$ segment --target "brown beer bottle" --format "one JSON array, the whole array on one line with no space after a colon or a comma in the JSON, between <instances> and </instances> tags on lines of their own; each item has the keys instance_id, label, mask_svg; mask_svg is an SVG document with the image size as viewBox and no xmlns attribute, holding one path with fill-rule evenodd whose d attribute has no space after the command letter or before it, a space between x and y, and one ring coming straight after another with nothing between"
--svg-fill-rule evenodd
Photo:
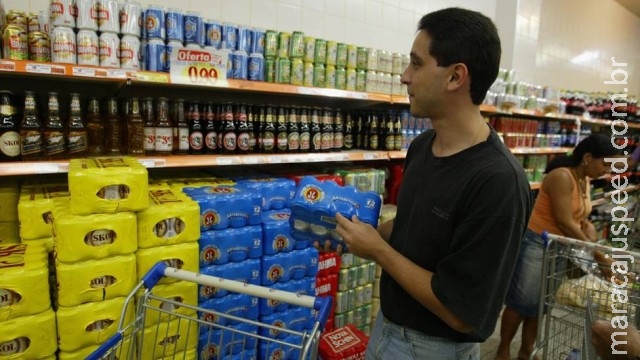
<instances>
[{"instance_id":1,"label":"brown beer bottle","mask_svg":"<svg viewBox=\"0 0 640 360\"><path fill-rule=\"evenodd\" d=\"M342 151L344 148L344 128L341 110L336 108L335 112L334 123L333 143L332 150L335 151Z\"/></svg>"},{"instance_id":2,"label":"brown beer bottle","mask_svg":"<svg viewBox=\"0 0 640 360\"><path fill-rule=\"evenodd\" d=\"M300 134L299 127L298 110L296 107L292 107L289 112L288 117L288 151L291 153L295 153L300 152Z\"/></svg>"},{"instance_id":3,"label":"brown beer bottle","mask_svg":"<svg viewBox=\"0 0 640 360\"><path fill-rule=\"evenodd\" d=\"M311 110L311 115L310 138L310 152L320 152L322 149L322 131L320 123L320 116L318 107Z\"/></svg>"},{"instance_id":4,"label":"brown beer bottle","mask_svg":"<svg viewBox=\"0 0 640 360\"><path fill-rule=\"evenodd\" d=\"M44 126L45 148L45 152L47 159L53 160L56 159L62 159L66 157L66 139L64 131L64 127L60 115L60 109L58 95L56 92L49 92L49 97L47 109L47 118Z\"/></svg>"},{"instance_id":5,"label":"brown beer bottle","mask_svg":"<svg viewBox=\"0 0 640 360\"><path fill-rule=\"evenodd\" d=\"M264 153L274 153L276 148L276 141L275 134L276 130L274 122L274 108L271 106L267 106L265 112L265 121L262 134L263 140L263 149Z\"/></svg>"},{"instance_id":6,"label":"brown beer bottle","mask_svg":"<svg viewBox=\"0 0 640 360\"><path fill-rule=\"evenodd\" d=\"M334 133L333 122L333 116L332 111L328 108L320 110L322 111L321 128L321 152L328 152L332 150L333 146L333 137Z\"/></svg>"},{"instance_id":7,"label":"brown beer bottle","mask_svg":"<svg viewBox=\"0 0 640 360\"><path fill-rule=\"evenodd\" d=\"M119 155L124 152L123 144L124 135L120 117L118 111L118 101L114 98L108 98L106 105L105 127L106 131L105 142L105 153L108 155ZM99 106L96 98L95 105L92 100L89 104L89 108Z\"/></svg>"},{"instance_id":8,"label":"brown beer bottle","mask_svg":"<svg viewBox=\"0 0 640 360\"><path fill-rule=\"evenodd\" d=\"M216 113L214 104L212 102L208 102L205 109L204 141L204 152L210 154L214 154L218 152L218 142L217 123L216 119L217 115Z\"/></svg>"},{"instance_id":9,"label":"brown beer bottle","mask_svg":"<svg viewBox=\"0 0 640 360\"><path fill-rule=\"evenodd\" d=\"M174 139L174 149L176 149L175 154L188 154L189 150L189 125L186 120L185 112L184 107L184 99L179 99L175 101L173 114L174 126L177 126L177 139Z\"/></svg>"},{"instance_id":10,"label":"brown beer bottle","mask_svg":"<svg viewBox=\"0 0 640 360\"><path fill-rule=\"evenodd\" d=\"M131 98L129 113L126 120L127 136L126 146L127 150L127 154L137 156L145 156L145 124L140 111L140 104L138 98Z\"/></svg>"},{"instance_id":11,"label":"brown beer bottle","mask_svg":"<svg viewBox=\"0 0 640 360\"><path fill-rule=\"evenodd\" d=\"M250 143L250 133L248 123L247 109L245 104L241 104L236 107L235 115L236 127L237 133L236 131L237 141L236 139L237 147L237 153L241 154L245 154L249 153Z\"/></svg>"},{"instance_id":12,"label":"brown beer bottle","mask_svg":"<svg viewBox=\"0 0 640 360\"><path fill-rule=\"evenodd\" d=\"M222 153L227 154L235 154L237 147L237 140L236 127L234 121L233 105L230 102L222 106L224 106L223 114L224 120L222 131Z\"/></svg>"},{"instance_id":13,"label":"brown beer bottle","mask_svg":"<svg viewBox=\"0 0 640 360\"><path fill-rule=\"evenodd\" d=\"M105 154L105 140L109 141L109 135L108 131L105 135L105 126L100 111L99 100L95 97L91 97L88 104L86 118L86 123L88 135L88 156L99 156Z\"/></svg>"},{"instance_id":14,"label":"brown beer bottle","mask_svg":"<svg viewBox=\"0 0 640 360\"><path fill-rule=\"evenodd\" d=\"M154 116L153 99L149 97L144 99L142 106L142 114L144 125L144 149L147 156L151 155L155 153L156 124L156 120Z\"/></svg>"},{"instance_id":15,"label":"brown beer bottle","mask_svg":"<svg viewBox=\"0 0 640 360\"><path fill-rule=\"evenodd\" d=\"M23 112L23 118L20 125L21 155L23 160L41 160L44 156L44 135L42 131L42 124L38 116L36 104L35 93L31 91L25 91L25 100Z\"/></svg>"},{"instance_id":16,"label":"brown beer bottle","mask_svg":"<svg viewBox=\"0 0 640 360\"><path fill-rule=\"evenodd\" d=\"M0 91L0 162L20 160L20 145L19 122L17 116L17 112L13 102L13 94L9 91Z\"/></svg>"},{"instance_id":17,"label":"brown beer bottle","mask_svg":"<svg viewBox=\"0 0 640 360\"><path fill-rule=\"evenodd\" d=\"M354 123L353 119L354 115L350 110L346 115L346 119L343 131L343 145L344 150L352 150L354 146Z\"/></svg>"},{"instance_id":18,"label":"brown beer bottle","mask_svg":"<svg viewBox=\"0 0 640 360\"><path fill-rule=\"evenodd\" d=\"M201 119L201 115L198 102L192 102L189 106L189 154L200 154L204 153L204 125Z\"/></svg>"},{"instance_id":19,"label":"brown beer bottle","mask_svg":"<svg viewBox=\"0 0 640 360\"><path fill-rule=\"evenodd\" d=\"M88 133L82 115L80 100L80 94L76 93L71 93L70 106L70 114L67 126L67 133L69 158L76 158L85 157L88 152Z\"/></svg>"},{"instance_id":20,"label":"brown beer bottle","mask_svg":"<svg viewBox=\"0 0 640 360\"><path fill-rule=\"evenodd\" d=\"M255 127L257 115L255 106L247 105L247 124L249 139L249 146L248 153L255 153L257 148L257 140Z\"/></svg>"},{"instance_id":21,"label":"brown beer bottle","mask_svg":"<svg viewBox=\"0 0 640 360\"><path fill-rule=\"evenodd\" d=\"M155 133L155 153L159 155L170 155L173 150L173 125L170 120L169 115L169 105L167 97L161 97L157 99L157 119Z\"/></svg>"},{"instance_id":22,"label":"brown beer bottle","mask_svg":"<svg viewBox=\"0 0 640 360\"><path fill-rule=\"evenodd\" d=\"M380 150L379 141L379 136L378 131L379 133L378 120L378 113L371 113L371 120L369 124L368 140L369 150Z\"/></svg>"},{"instance_id":23,"label":"brown beer bottle","mask_svg":"<svg viewBox=\"0 0 640 360\"><path fill-rule=\"evenodd\" d=\"M299 146L300 152L304 153L308 153L310 149L310 131L308 115L308 110L305 106L300 110L300 114L299 118L300 122L299 129Z\"/></svg>"}]
</instances>

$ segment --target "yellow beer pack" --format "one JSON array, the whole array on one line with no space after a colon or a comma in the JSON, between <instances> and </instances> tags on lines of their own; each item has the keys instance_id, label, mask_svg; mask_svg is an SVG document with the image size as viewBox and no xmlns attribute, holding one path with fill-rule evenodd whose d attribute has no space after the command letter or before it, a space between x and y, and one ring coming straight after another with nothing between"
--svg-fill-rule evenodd
<instances>
[{"instance_id":1,"label":"yellow beer pack","mask_svg":"<svg viewBox=\"0 0 640 360\"><path fill-rule=\"evenodd\" d=\"M19 231L19 227L18 222L0 222L0 245L7 244L20 243Z\"/></svg>"},{"instance_id":2,"label":"yellow beer pack","mask_svg":"<svg viewBox=\"0 0 640 360\"><path fill-rule=\"evenodd\" d=\"M60 351L58 355L58 360L84 360L96 350L99 348L99 345L93 345L72 352ZM122 359L128 359L129 352L133 350L131 346L131 340L129 339L119 345L117 350L112 354L117 356L113 358Z\"/></svg>"},{"instance_id":3,"label":"yellow beer pack","mask_svg":"<svg viewBox=\"0 0 640 360\"><path fill-rule=\"evenodd\" d=\"M53 229L53 213L54 199L59 198L69 198L68 186L23 186L18 203L18 214L20 225L20 237L23 239L35 239L52 237Z\"/></svg>"},{"instance_id":4,"label":"yellow beer pack","mask_svg":"<svg viewBox=\"0 0 640 360\"><path fill-rule=\"evenodd\" d=\"M48 255L44 246L37 244L32 245L24 244L9 244L0 246L0 323L6 320L23 316L41 313L51 307L49 292L49 278Z\"/></svg>"},{"instance_id":5,"label":"yellow beer pack","mask_svg":"<svg viewBox=\"0 0 640 360\"><path fill-rule=\"evenodd\" d=\"M137 248L137 218L134 212L124 212L109 214L77 215L72 214L69 207L69 201L57 200L54 207L55 252L58 260L67 263L92 259L97 259L111 256L134 253Z\"/></svg>"},{"instance_id":6,"label":"yellow beer pack","mask_svg":"<svg viewBox=\"0 0 640 360\"><path fill-rule=\"evenodd\" d=\"M56 313L58 334L58 343L60 351L71 352L76 351L90 346L99 345L105 341L117 332L118 325L125 300L124 296L108 300L88 303L72 307L59 307ZM124 323L128 324L133 321L135 313L135 306L128 306L125 315Z\"/></svg>"},{"instance_id":7,"label":"yellow beer pack","mask_svg":"<svg viewBox=\"0 0 640 360\"><path fill-rule=\"evenodd\" d=\"M138 225L138 247L143 248L197 241L200 237L200 209L198 204L186 195L166 187L159 187L151 186L149 190L149 208L137 213Z\"/></svg>"},{"instance_id":8,"label":"yellow beer pack","mask_svg":"<svg viewBox=\"0 0 640 360\"><path fill-rule=\"evenodd\" d=\"M44 247L48 253L53 252L54 248L54 240L51 236L47 238L33 239L29 240L23 239L21 243L26 244L39 244L40 246L44 246Z\"/></svg>"},{"instance_id":9,"label":"yellow beer pack","mask_svg":"<svg viewBox=\"0 0 640 360\"><path fill-rule=\"evenodd\" d=\"M0 360L27 359L55 359L55 353L57 349L56 324L55 313L50 308L38 314L20 317L4 321L0 321Z\"/></svg>"},{"instance_id":10,"label":"yellow beer pack","mask_svg":"<svg viewBox=\"0 0 640 360\"><path fill-rule=\"evenodd\" d=\"M163 285L156 285L152 290L152 294L163 299L168 299L176 303L151 299L147 304L152 308L159 308L170 313L159 312L157 311L145 317L145 326L150 326L170 319L176 319L174 314L186 316L190 318L195 318L196 311L184 306L178 304L185 304L193 306L198 306L198 284L184 281L179 281L175 283ZM140 296L137 301L141 301Z\"/></svg>"},{"instance_id":11,"label":"yellow beer pack","mask_svg":"<svg viewBox=\"0 0 640 360\"><path fill-rule=\"evenodd\" d=\"M139 280L157 263L162 261L169 266L194 272L198 272L199 268L199 246L197 242L192 242L166 246L162 246L143 249L139 249L136 253L137 263L137 275ZM167 284L176 282L177 280L164 277L158 284Z\"/></svg>"},{"instance_id":12,"label":"yellow beer pack","mask_svg":"<svg viewBox=\"0 0 640 360\"><path fill-rule=\"evenodd\" d=\"M57 301L59 306L69 307L93 301L100 301L128 295L137 283L136 275L136 260L135 255L129 254L96 260L92 260L74 263L63 263L56 259L56 271L58 287L57 292Z\"/></svg>"},{"instance_id":13,"label":"yellow beer pack","mask_svg":"<svg viewBox=\"0 0 640 360\"><path fill-rule=\"evenodd\" d=\"M2 179L0 182L0 222L17 222L18 218L17 207L19 195L19 186L17 181L12 179Z\"/></svg>"},{"instance_id":14,"label":"yellow beer pack","mask_svg":"<svg viewBox=\"0 0 640 360\"><path fill-rule=\"evenodd\" d=\"M182 354L188 349L195 349L198 342L198 323L195 321L181 321L175 319L170 322L162 322L157 325L144 328L143 343L140 348L142 354L150 354L149 359L153 353L158 358L166 357L171 358L171 354L177 354L182 358Z\"/></svg>"},{"instance_id":15,"label":"yellow beer pack","mask_svg":"<svg viewBox=\"0 0 640 360\"><path fill-rule=\"evenodd\" d=\"M71 212L78 215L85 215L97 213L108 213L145 210L148 206L148 170L133 157L97 157L97 158L75 159L70 160L68 177L71 200L70 204Z\"/></svg>"}]
</instances>

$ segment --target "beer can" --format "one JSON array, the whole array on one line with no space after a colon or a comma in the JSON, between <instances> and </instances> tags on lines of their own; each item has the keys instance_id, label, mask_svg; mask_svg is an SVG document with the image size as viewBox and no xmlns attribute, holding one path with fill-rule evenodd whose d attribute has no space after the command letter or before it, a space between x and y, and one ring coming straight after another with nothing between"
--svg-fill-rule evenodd
<instances>
[{"instance_id":1,"label":"beer can","mask_svg":"<svg viewBox=\"0 0 640 360\"><path fill-rule=\"evenodd\" d=\"M319 64L324 64L326 63L327 55L327 44L326 40L322 39L316 39L315 42L315 46L314 63Z\"/></svg>"},{"instance_id":2,"label":"beer can","mask_svg":"<svg viewBox=\"0 0 640 360\"><path fill-rule=\"evenodd\" d=\"M315 63L314 65L313 82L313 86L316 87L325 87L325 68L324 64L320 63Z\"/></svg>"},{"instance_id":3,"label":"beer can","mask_svg":"<svg viewBox=\"0 0 640 360\"><path fill-rule=\"evenodd\" d=\"M334 65L326 65L325 70L325 87L328 88L336 88L336 69Z\"/></svg>"},{"instance_id":4,"label":"beer can","mask_svg":"<svg viewBox=\"0 0 640 360\"><path fill-rule=\"evenodd\" d=\"M50 30L49 15L47 11L39 11L38 14L39 23L40 27L40 31L46 33L46 34L50 34Z\"/></svg>"},{"instance_id":5,"label":"beer can","mask_svg":"<svg viewBox=\"0 0 640 360\"><path fill-rule=\"evenodd\" d=\"M160 6L154 5L150 5L145 11L144 23L146 34L146 39L160 39L164 40L166 36L165 31L165 15L164 8Z\"/></svg>"},{"instance_id":6,"label":"beer can","mask_svg":"<svg viewBox=\"0 0 640 360\"><path fill-rule=\"evenodd\" d=\"M248 56L246 52L241 50L233 51L233 78L238 79L247 80L248 76Z\"/></svg>"},{"instance_id":7,"label":"beer can","mask_svg":"<svg viewBox=\"0 0 640 360\"><path fill-rule=\"evenodd\" d=\"M227 55L226 74L226 78L228 79L232 79L233 77L233 66L234 56L233 52L229 49L219 49L222 51L226 53Z\"/></svg>"},{"instance_id":8,"label":"beer can","mask_svg":"<svg viewBox=\"0 0 640 360\"><path fill-rule=\"evenodd\" d=\"M361 69L365 70L367 69L368 59L368 48L364 47L358 47L357 50L356 69L360 70Z\"/></svg>"},{"instance_id":9,"label":"beer can","mask_svg":"<svg viewBox=\"0 0 640 360\"><path fill-rule=\"evenodd\" d=\"M98 30L98 18L100 14L100 6L97 0L76 0L77 15L76 18L76 28L96 31Z\"/></svg>"},{"instance_id":10,"label":"beer can","mask_svg":"<svg viewBox=\"0 0 640 360\"><path fill-rule=\"evenodd\" d=\"M222 26L220 22L216 20L212 19L207 19L204 21L205 31L205 46L213 47L220 50L222 42Z\"/></svg>"},{"instance_id":11,"label":"beer can","mask_svg":"<svg viewBox=\"0 0 640 360\"><path fill-rule=\"evenodd\" d=\"M56 63L63 63L76 64L76 36L72 28L68 27L61 26L57 27L54 27L52 32L51 39L52 57L52 61Z\"/></svg>"},{"instance_id":12,"label":"beer can","mask_svg":"<svg viewBox=\"0 0 640 360\"><path fill-rule=\"evenodd\" d=\"M402 90L401 75L397 74L395 75L393 75L392 84L392 95L403 95L402 92Z\"/></svg>"},{"instance_id":13,"label":"beer can","mask_svg":"<svg viewBox=\"0 0 640 360\"><path fill-rule=\"evenodd\" d=\"M303 69L303 86L312 87L315 85L313 83L314 79L314 66L313 62L304 62Z\"/></svg>"},{"instance_id":14,"label":"beer can","mask_svg":"<svg viewBox=\"0 0 640 360\"><path fill-rule=\"evenodd\" d=\"M275 83L276 63L275 58L271 57L267 57L265 60L264 71L264 79L266 82Z\"/></svg>"},{"instance_id":15,"label":"beer can","mask_svg":"<svg viewBox=\"0 0 640 360\"><path fill-rule=\"evenodd\" d=\"M43 32L39 31L31 31L28 35L28 42L29 60L40 62L51 62L51 46L50 39L49 35Z\"/></svg>"},{"instance_id":16,"label":"beer can","mask_svg":"<svg viewBox=\"0 0 640 360\"><path fill-rule=\"evenodd\" d=\"M394 75L398 75L403 73L404 69L402 65L402 58L401 54L397 53L393 53L392 58L392 69L391 73Z\"/></svg>"},{"instance_id":17,"label":"beer can","mask_svg":"<svg viewBox=\"0 0 640 360\"><path fill-rule=\"evenodd\" d=\"M264 56L260 53L252 53L249 55L248 76L248 80L257 81L264 81Z\"/></svg>"},{"instance_id":18,"label":"beer can","mask_svg":"<svg viewBox=\"0 0 640 360\"><path fill-rule=\"evenodd\" d=\"M303 59L304 62L314 62L315 56L315 39L314 37L306 36L304 39L305 49Z\"/></svg>"},{"instance_id":19,"label":"beer can","mask_svg":"<svg viewBox=\"0 0 640 360\"><path fill-rule=\"evenodd\" d=\"M288 32L279 32L278 35L278 51L277 53L278 57L288 57L291 55L289 54L290 46L291 34Z\"/></svg>"},{"instance_id":20,"label":"beer can","mask_svg":"<svg viewBox=\"0 0 640 360\"><path fill-rule=\"evenodd\" d=\"M56 0L50 2L49 18L49 22L52 27L59 27L59 26L71 28L75 26L75 7L72 0Z\"/></svg>"},{"instance_id":21,"label":"beer can","mask_svg":"<svg viewBox=\"0 0 640 360\"><path fill-rule=\"evenodd\" d=\"M201 27L204 27L204 22L199 12L195 11L189 11L184 14L184 43L187 44L193 43L195 44L199 44L199 34Z\"/></svg>"},{"instance_id":22,"label":"beer can","mask_svg":"<svg viewBox=\"0 0 640 360\"><path fill-rule=\"evenodd\" d=\"M337 42L335 41L327 41L326 44L326 59L325 64L335 66L337 63Z\"/></svg>"},{"instance_id":23,"label":"beer can","mask_svg":"<svg viewBox=\"0 0 640 360\"><path fill-rule=\"evenodd\" d=\"M181 9L173 8L169 8L166 13L165 18L165 26L166 36L168 41L177 41L184 42L184 15Z\"/></svg>"},{"instance_id":24,"label":"beer can","mask_svg":"<svg viewBox=\"0 0 640 360\"><path fill-rule=\"evenodd\" d=\"M165 48L166 55L165 66L165 72L170 72L171 66L171 56L173 52L174 52L176 48L184 48L183 43L179 41L174 40L168 42Z\"/></svg>"},{"instance_id":25,"label":"beer can","mask_svg":"<svg viewBox=\"0 0 640 360\"><path fill-rule=\"evenodd\" d=\"M22 11L16 10L9 10L2 20L6 20L4 24L9 25L18 26L28 32L28 25L29 19L26 13Z\"/></svg>"},{"instance_id":26,"label":"beer can","mask_svg":"<svg viewBox=\"0 0 640 360\"><path fill-rule=\"evenodd\" d=\"M403 71L408 67L410 62L410 58L409 55L405 54L403 54L402 57L402 67Z\"/></svg>"},{"instance_id":27,"label":"beer can","mask_svg":"<svg viewBox=\"0 0 640 360\"><path fill-rule=\"evenodd\" d=\"M339 270L338 281L338 291L341 292L345 292L349 290L350 279L349 278L349 269L347 268L343 268ZM348 309L343 309L346 310Z\"/></svg>"},{"instance_id":28,"label":"beer can","mask_svg":"<svg viewBox=\"0 0 640 360\"><path fill-rule=\"evenodd\" d=\"M200 49L204 48L197 43L189 43L187 44L186 44L185 48L194 49Z\"/></svg>"},{"instance_id":29,"label":"beer can","mask_svg":"<svg viewBox=\"0 0 640 360\"><path fill-rule=\"evenodd\" d=\"M267 30L265 33L265 47L264 54L266 58L272 57L276 57L278 52L278 33L273 30Z\"/></svg>"},{"instance_id":30,"label":"beer can","mask_svg":"<svg viewBox=\"0 0 640 360\"><path fill-rule=\"evenodd\" d=\"M2 43L3 44L2 53L4 59L19 60L28 60L29 51L27 31L22 27L14 25L6 25L3 30Z\"/></svg>"},{"instance_id":31,"label":"beer can","mask_svg":"<svg viewBox=\"0 0 640 360\"><path fill-rule=\"evenodd\" d=\"M165 71L166 65L165 66L166 56L166 50L164 42L160 39L157 38L153 39L149 39L145 47L145 70L150 71L155 71L160 72Z\"/></svg>"},{"instance_id":32,"label":"beer can","mask_svg":"<svg viewBox=\"0 0 640 360\"><path fill-rule=\"evenodd\" d=\"M356 45L347 45L347 63L346 67L348 68L355 69L357 68L357 64L358 48Z\"/></svg>"},{"instance_id":33,"label":"beer can","mask_svg":"<svg viewBox=\"0 0 640 360\"><path fill-rule=\"evenodd\" d=\"M129 34L125 34L120 41L119 54L120 68L130 70L140 70L141 55L140 50L140 39L136 36Z\"/></svg>"},{"instance_id":34,"label":"beer can","mask_svg":"<svg viewBox=\"0 0 640 360\"><path fill-rule=\"evenodd\" d=\"M120 32L120 20L119 15L118 0L98 0L99 7L98 18L98 27L99 31L104 32L111 32L116 34Z\"/></svg>"},{"instance_id":35,"label":"beer can","mask_svg":"<svg viewBox=\"0 0 640 360\"><path fill-rule=\"evenodd\" d=\"M356 91L356 72L355 68L347 68L346 71L346 81L345 90L350 91Z\"/></svg>"},{"instance_id":36,"label":"beer can","mask_svg":"<svg viewBox=\"0 0 640 360\"><path fill-rule=\"evenodd\" d=\"M377 92L377 75L376 71L371 70L367 70L365 74L365 91L368 92Z\"/></svg>"},{"instance_id":37,"label":"beer can","mask_svg":"<svg viewBox=\"0 0 640 360\"><path fill-rule=\"evenodd\" d=\"M366 73L364 69L358 69L356 73L356 91L361 92L365 92L366 90Z\"/></svg>"},{"instance_id":38,"label":"beer can","mask_svg":"<svg viewBox=\"0 0 640 360\"><path fill-rule=\"evenodd\" d=\"M237 27L237 49L246 53L251 53L251 29L245 26L241 25Z\"/></svg>"},{"instance_id":39,"label":"beer can","mask_svg":"<svg viewBox=\"0 0 640 360\"><path fill-rule=\"evenodd\" d=\"M78 33L76 37L77 51L77 64L82 65L100 66L99 55L99 40L96 31L87 29L81 29Z\"/></svg>"},{"instance_id":40,"label":"beer can","mask_svg":"<svg viewBox=\"0 0 640 360\"><path fill-rule=\"evenodd\" d=\"M335 328L339 328L344 327L347 323L346 324L345 314L340 314L336 313L334 316L334 326Z\"/></svg>"},{"instance_id":41,"label":"beer can","mask_svg":"<svg viewBox=\"0 0 640 360\"><path fill-rule=\"evenodd\" d=\"M252 30L251 47L251 51L252 53L256 53L263 54L265 50L265 29L259 28L253 28Z\"/></svg>"},{"instance_id":42,"label":"beer can","mask_svg":"<svg viewBox=\"0 0 640 360\"><path fill-rule=\"evenodd\" d=\"M336 69L335 78L336 78L335 83L335 88L337 89L346 90L346 71L344 67L339 67Z\"/></svg>"},{"instance_id":43,"label":"beer can","mask_svg":"<svg viewBox=\"0 0 640 360\"><path fill-rule=\"evenodd\" d=\"M120 60L118 59L118 55L120 43L120 40L117 34L112 32L102 32L99 38L99 64L101 67L120 68Z\"/></svg>"},{"instance_id":44,"label":"beer can","mask_svg":"<svg viewBox=\"0 0 640 360\"><path fill-rule=\"evenodd\" d=\"M290 57L295 58L303 58L305 53L304 33L300 31L294 31L291 36L290 43L290 47L289 54L290 52Z\"/></svg>"},{"instance_id":45,"label":"beer can","mask_svg":"<svg viewBox=\"0 0 640 360\"><path fill-rule=\"evenodd\" d=\"M30 13L27 19L27 30L28 32L32 32L36 31L37 32L41 31L40 28L40 22L38 14Z\"/></svg>"},{"instance_id":46,"label":"beer can","mask_svg":"<svg viewBox=\"0 0 640 360\"><path fill-rule=\"evenodd\" d=\"M229 49L229 50L233 51L237 50L237 28L235 24L227 22L222 24L222 43L221 48Z\"/></svg>"},{"instance_id":47,"label":"beer can","mask_svg":"<svg viewBox=\"0 0 640 360\"><path fill-rule=\"evenodd\" d=\"M367 51L367 61L365 69L368 70L373 71L377 71L378 66L377 61L378 63L378 59L377 50L373 48L368 48Z\"/></svg>"},{"instance_id":48,"label":"beer can","mask_svg":"<svg viewBox=\"0 0 640 360\"><path fill-rule=\"evenodd\" d=\"M143 23L142 9L140 3L136 1L130 0L126 0L122 6L120 12L120 16L119 20L120 24L120 30L123 35L132 35L138 37L142 36L141 32Z\"/></svg>"},{"instance_id":49,"label":"beer can","mask_svg":"<svg viewBox=\"0 0 640 360\"><path fill-rule=\"evenodd\" d=\"M302 58L291 58L291 84L294 85L302 86L304 81L304 66Z\"/></svg>"},{"instance_id":50,"label":"beer can","mask_svg":"<svg viewBox=\"0 0 640 360\"><path fill-rule=\"evenodd\" d=\"M291 78L291 63L288 57L278 57L276 60L275 83L290 84Z\"/></svg>"},{"instance_id":51,"label":"beer can","mask_svg":"<svg viewBox=\"0 0 640 360\"><path fill-rule=\"evenodd\" d=\"M337 46L337 52L336 66L339 67L346 67L347 65L348 51L347 45L343 43L338 43Z\"/></svg>"}]
</instances>

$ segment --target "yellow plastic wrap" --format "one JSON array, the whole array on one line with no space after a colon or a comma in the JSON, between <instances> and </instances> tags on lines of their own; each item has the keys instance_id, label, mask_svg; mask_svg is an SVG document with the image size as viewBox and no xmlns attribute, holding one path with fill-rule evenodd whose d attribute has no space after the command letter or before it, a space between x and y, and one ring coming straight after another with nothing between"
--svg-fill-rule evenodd
<instances>
[{"instance_id":1,"label":"yellow plastic wrap","mask_svg":"<svg viewBox=\"0 0 640 360\"><path fill-rule=\"evenodd\" d=\"M58 287L57 292L57 301L60 306L70 307L93 301L100 301L128 295L137 283L136 275L136 257L132 254L68 264L56 260L56 270Z\"/></svg>"},{"instance_id":2,"label":"yellow plastic wrap","mask_svg":"<svg viewBox=\"0 0 640 360\"><path fill-rule=\"evenodd\" d=\"M99 345L105 341L117 332L118 325L125 300L124 296L113 299L88 303L72 307L59 307L56 313L57 318L58 338L58 344L61 351L69 352L73 352L90 346ZM124 323L128 324L132 323L135 313L134 306L128 306L125 315Z\"/></svg>"},{"instance_id":3,"label":"yellow plastic wrap","mask_svg":"<svg viewBox=\"0 0 640 360\"><path fill-rule=\"evenodd\" d=\"M74 159L70 160L68 177L71 196L70 209L73 214L84 215L99 213L108 213L145 210L148 206L148 170L133 157L99 157L88 159Z\"/></svg>"},{"instance_id":4,"label":"yellow plastic wrap","mask_svg":"<svg viewBox=\"0 0 640 360\"><path fill-rule=\"evenodd\" d=\"M0 222L0 245L7 244L11 244L20 243L19 231L19 227L18 222Z\"/></svg>"},{"instance_id":5,"label":"yellow plastic wrap","mask_svg":"<svg viewBox=\"0 0 640 360\"><path fill-rule=\"evenodd\" d=\"M133 253L137 248L137 218L134 212L123 212L111 214L73 215L68 207L69 201L56 200L54 208L55 251L58 260L67 263Z\"/></svg>"},{"instance_id":6,"label":"yellow plastic wrap","mask_svg":"<svg viewBox=\"0 0 640 360\"><path fill-rule=\"evenodd\" d=\"M176 302L198 307L198 284L184 281L179 281L175 283L164 285L156 285L152 291L154 295L164 299L169 299ZM183 306L175 305L165 301L150 299L147 304L152 308L159 308L168 311L172 314L183 315L192 318L196 318L196 312L189 308ZM155 325L159 322L167 321L171 318L176 320L176 317L164 312L154 311L152 312L148 311L145 320L145 326ZM140 301L140 295L137 300Z\"/></svg>"},{"instance_id":7,"label":"yellow plastic wrap","mask_svg":"<svg viewBox=\"0 0 640 360\"><path fill-rule=\"evenodd\" d=\"M149 193L150 205L148 209L137 213L138 223L138 246L141 248L147 248L156 246L171 245L188 242L196 242L200 237L200 209L198 204L186 195L167 188L161 188L151 187Z\"/></svg>"},{"instance_id":8,"label":"yellow plastic wrap","mask_svg":"<svg viewBox=\"0 0 640 360\"><path fill-rule=\"evenodd\" d=\"M54 248L54 239L51 237L47 237L49 238L45 238L28 240L23 239L22 242L24 244L38 244L45 247L46 251L50 253L53 252Z\"/></svg>"},{"instance_id":9,"label":"yellow plastic wrap","mask_svg":"<svg viewBox=\"0 0 640 360\"><path fill-rule=\"evenodd\" d=\"M54 199L59 198L69 198L69 192L67 186L31 186L29 187L23 187L20 196L18 206L18 214L20 222L20 237L23 239L37 239L51 237L53 230L52 226L53 220L53 215Z\"/></svg>"},{"instance_id":10,"label":"yellow plastic wrap","mask_svg":"<svg viewBox=\"0 0 640 360\"><path fill-rule=\"evenodd\" d=\"M18 181L11 179L5 179L0 179L0 222L18 222L18 216L17 209L19 194L19 190Z\"/></svg>"},{"instance_id":11,"label":"yellow plastic wrap","mask_svg":"<svg viewBox=\"0 0 640 360\"><path fill-rule=\"evenodd\" d=\"M37 244L32 245L22 244L11 244L7 245L0 245L0 322L14 318L41 313L52 306L49 295L49 278L48 255L44 246Z\"/></svg>"},{"instance_id":12,"label":"yellow plastic wrap","mask_svg":"<svg viewBox=\"0 0 640 360\"><path fill-rule=\"evenodd\" d=\"M99 345L95 345L87 347L72 352L60 351L58 355L58 360L84 360L96 350L99 348ZM128 359L129 352L134 350L131 346L131 340L129 339L118 345L117 344L117 348L112 355L115 355L117 359Z\"/></svg>"},{"instance_id":13,"label":"yellow plastic wrap","mask_svg":"<svg viewBox=\"0 0 640 360\"><path fill-rule=\"evenodd\" d=\"M195 321L184 322L176 319L170 322L163 322L153 326L144 328L144 341L141 347L141 353L149 356L148 358L152 359L154 353L156 358L171 358L171 354L183 354L186 349L195 349L198 341L198 323Z\"/></svg>"},{"instance_id":14,"label":"yellow plastic wrap","mask_svg":"<svg viewBox=\"0 0 640 360\"><path fill-rule=\"evenodd\" d=\"M188 350L183 353L174 354L159 358L157 359L160 360L173 360L177 358L178 359L183 360L196 360L197 358L197 353L195 349L191 350Z\"/></svg>"},{"instance_id":15,"label":"yellow plastic wrap","mask_svg":"<svg viewBox=\"0 0 640 360\"><path fill-rule=\"evenodd\" d=\"M6 321L0 321L0 360L35 359L55 359L55 353L57 349L56 328L55 314L52 309L48 309L38 314L16 318Z\"/></svg>"},{"instance_id":16,"label":"yellow plastic wrap","mask_svg":"<svg viewBox=\"0 0 640 360\"><path fill-rule=\"evenodd\" d=\"M156 247L144 249L140 249L136 252L137 262L137 275L139 280L158 262L162 261L171 267L178 268L194 272L198 272L199 268L199 247L198 243L184 243L182 244ZM159 280L159 284L165 284L174 283L178 280L166 278Z\"/></svg>"}]
</instances>

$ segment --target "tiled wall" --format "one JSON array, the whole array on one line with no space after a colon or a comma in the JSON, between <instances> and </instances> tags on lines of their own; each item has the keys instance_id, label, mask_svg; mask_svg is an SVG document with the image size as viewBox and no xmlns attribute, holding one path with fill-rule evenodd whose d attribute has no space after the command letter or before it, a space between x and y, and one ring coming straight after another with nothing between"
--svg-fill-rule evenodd
<instances>
[{"instance_id":1,"label":"tiled wall","mask_svg":"<svg viewBox=\"0 0 640 360\"><path fill-rule=\"evenodd\" d=\"M206 17L248 25L285 31L301 30L307 35L396 52L408 53L415 34L415 27L420 17L427 12L451 6L459 6L481 11L495 20L503 38L503 65L516 69L516 79L537 84L569 89L618 91L602 83L613 69L610 63L611 56L616 56L617 61L628 61L629 92L640 95L640 20L612 0L316 0L139 0L143 5L156 4L164 6L199 11ZM7 9L13 8L31 12L46 9L50 0L1 0ZM588 54L578 58L577 64L575 58L584 53ZM634 75L634 63L638 69Z\"/></svg>"}]
</instances>

